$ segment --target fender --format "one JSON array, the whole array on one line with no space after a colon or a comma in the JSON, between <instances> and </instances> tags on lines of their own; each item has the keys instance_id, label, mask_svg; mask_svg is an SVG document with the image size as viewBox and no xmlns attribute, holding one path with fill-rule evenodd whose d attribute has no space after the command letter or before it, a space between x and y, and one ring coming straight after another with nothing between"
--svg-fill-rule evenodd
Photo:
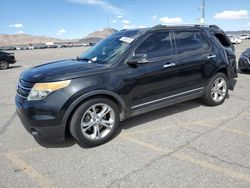
<instances>
[{"instance_id":1,"label":"fender","mask_svg":"<svg viewBox=\"0 0 250 188\"><path fill-rule=\"evenodd\" d=\"M84 100L87 98L92 97L98 95L105 95L110 96L114 98L118 101L121 106L120 120L122 121L125 120L128 115L127 114L127 110L125 109L128 109L126 104L122 98L119 95L112 91L108 90L96 90L94 91L88 92L82 95L75 100L69 107L65 113L62 121L62 125L65 127L66 127L68 119L70 116L72 112L75 108L78 105Z\"/></svg>"},{"instance_id":2,"label":"fender","mask_svg":"<svg viewBox=\"0 0 250 188\"><path fill-rule=\"evenodd\" d=\"M214 77L216 73L223 69L224 70L226 70L227 75L229 84L229 88L230 90L234 90L234 88L236 84L237 80L233 78L232 78L230 70L229 72L229 67L227 66L220 66L213 72L212 73L208 81L208 82Z\"/></svg>"},{"instance_id":3,"label":"fender","mask_svg":"<svg viewBox=\"0 0 250 188\"><path fill-rule=\"evenodd\" d=\"M222 65L221 65L219 66L212 72L209 80L215 76L219 71L223 69L226 70L226 74L228 74L225 76L230 77L230 72L229 74L228 66Z\"/></svg>"}]
</instances>

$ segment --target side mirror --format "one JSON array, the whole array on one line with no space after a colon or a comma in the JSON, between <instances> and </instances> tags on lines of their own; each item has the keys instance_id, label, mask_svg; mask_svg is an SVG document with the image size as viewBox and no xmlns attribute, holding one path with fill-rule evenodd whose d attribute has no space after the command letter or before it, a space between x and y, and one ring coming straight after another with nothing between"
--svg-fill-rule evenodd
<instances>
[{"instance_id":1,"label":"side mirror","mask_svg":"<svg viewBox=\"0 0 250 188\"><path fill-rule=\"evenodd\" d=\"M144 64L149 63L149 61L147 57L147 54L137 54L133 56L127 61L127 64L131 65Z\"/></svg>"}]
</instances>

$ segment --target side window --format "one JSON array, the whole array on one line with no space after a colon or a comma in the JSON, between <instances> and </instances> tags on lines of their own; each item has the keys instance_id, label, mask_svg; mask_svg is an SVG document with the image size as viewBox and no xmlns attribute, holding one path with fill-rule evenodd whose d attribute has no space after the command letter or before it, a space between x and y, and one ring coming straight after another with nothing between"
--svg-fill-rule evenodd
<instances>
[{"instance_id":1,"label":"side window","mask_svg":"<svg viewBox=\"0 0 250 188\"><path fill-rule=\"evenodd\" d=\"M194 51L202 49L207 49L209 48L209 44L208 43L205 39L201 34L202 33L198 32L194 31L195 32L189 31L176 31L175 33L174 31L176 43L179 54L180 53L188 51Z\"/></svg>"},{"instance_id":2,"label":"side window","mask_svg":"<svg viewBox=\"0 0 250 188\"><path fill-rule=\"evenodd\" d=\"M231 43L225 35L221 33L215 33L214 35L218 40L224 47L231 47Z\"/></svg>"},{"instance_id":3,"label":"side window","mask_svg":"<svg viewBox=\"0 0 250 188\"><path fill-rule=\"evenodd\" d=\"M135 51L135 55L138 54L147 54L147 57L150 58L160 57L165 56L172 55L172 46L171 41L170 32L159 32L161 33L157 33L153 34L144 41Z\"/></svg>"}]
</instances>

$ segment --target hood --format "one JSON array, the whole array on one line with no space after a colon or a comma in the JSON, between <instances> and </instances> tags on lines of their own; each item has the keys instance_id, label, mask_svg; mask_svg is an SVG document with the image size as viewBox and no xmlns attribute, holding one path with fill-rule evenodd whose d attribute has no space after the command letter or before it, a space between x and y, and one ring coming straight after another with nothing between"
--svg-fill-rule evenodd
<instances>
[{"instance_id":1,"label":"hood","mask_svg":"<svg viewBox=\"0 0 250 188\"><path fill-rule=\"evenodd\" d=\"M14 53L4 52L5 51L0 51L0 54L9 56L10 55L14 55Z\"/></svg>"},{"instance_id":2,"label":"hood","mask_svg":"<svg viewBox=\"0 0 250 188\"><path fill-rule=\"evenodd\" d=\"M246 50L241 54L247 57L250 57L250 48Z\"/></svg>"},{"instance_id":3,"label":"hood","mask_svg":"<svg viewBox=\"0 0 250 188\"><path fill-rule=\"evenodd\" d=\"M40 65L32 68L22 73L21 76L22 79L31 82L48 82L64 80L72 79L91 75L98 74L104 72L109 66L105 64L89 63L85 61L80 61L69 59L70 60L65 60L52 62L47 64Z\"/></svg>"}]
</instances>

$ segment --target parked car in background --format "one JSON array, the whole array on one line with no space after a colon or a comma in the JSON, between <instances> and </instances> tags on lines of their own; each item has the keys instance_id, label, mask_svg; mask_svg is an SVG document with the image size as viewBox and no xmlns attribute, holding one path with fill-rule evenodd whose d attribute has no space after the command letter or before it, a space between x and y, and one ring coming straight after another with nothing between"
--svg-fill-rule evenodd
<instances>
[{"instance_id":1,"label":"parked car in background","mask_svg":"<svg viewBox=\"0 0 250 188\"><path fill-rule=\"evenodd\" d=\"M35 137L47 140L52 139L60 140L65 138L65 133L69 132L75 139L83 145L92 147L103 144L113 138L121 128L119 122L134 116L181 102L197 98L202 98L206 105L214 106L222 104L228 95L228 89L233 90L236 82L237 73L236 66L236 58L233 45L223 31L216 26L179 26L169 27L160 25L151 28L124 30L115 33L100 42L77 58L53 62L35 67L22 73L18 83L16 99L16 105L17 113L26 129Z\"/></svg>"},{"instance_id":2,"label":"parked car in background","mask_svg":"<svg viewBox=\"0 0 250 188\"><path fill-rule=\"evenodd\" d=\"M33 46L28 46L28 50L34 50L36 48Z\"/></svg>"},{"instance_id":3,"label":"parked car in background","mask_svg":"<svg viewBox=\"0 0 250 188\"><path fill-rule=\"evenodd\" d=\"M14 64L16 61L14 54L15 53L9 53L0 51L0 70L4 70L9 68L9 64Z\"/></svg>"},{"instance_id":4,"label":"parked car in background","mask_svg":"<svg viewBox=\"0 0 250 188\"><path fill-rule=\"evenodd\" d=\"M244 40L249 39L250 37L248 34L243 34L241 35L240 35L239 39Z\"/></svg>"},{"instance_id":5,"label":"parked car in background","mask_svg":"<svg viewBox=\"0 0 250 188\"><path fill-rule=\"evenodd\" d=\"M239 69L243 71L248 70L250 70L250 48L249 48L245 50L241 55L239 59L238 65Z\"/></svg>"},{"instance_id":6,"label":"parked car in background","mask_svg":"<svg viewBox=\"0 0 250 188\"><path fill-rule=\"evenodd\" d=\"M229 38L232 44L241 44L242 42L242 40L236 37L232 36L229 37Z\"/></svg>"},{"instance_id":7,"label":"parked car in background","mask_svg":"<svg viewBox=\"0 0 250 188\"><path fill-rule=\"evenodd\" d=\"M35 45L34 48L37 49L46 49L48 47L45 45Z\"/></svg>"}]
</instances>

